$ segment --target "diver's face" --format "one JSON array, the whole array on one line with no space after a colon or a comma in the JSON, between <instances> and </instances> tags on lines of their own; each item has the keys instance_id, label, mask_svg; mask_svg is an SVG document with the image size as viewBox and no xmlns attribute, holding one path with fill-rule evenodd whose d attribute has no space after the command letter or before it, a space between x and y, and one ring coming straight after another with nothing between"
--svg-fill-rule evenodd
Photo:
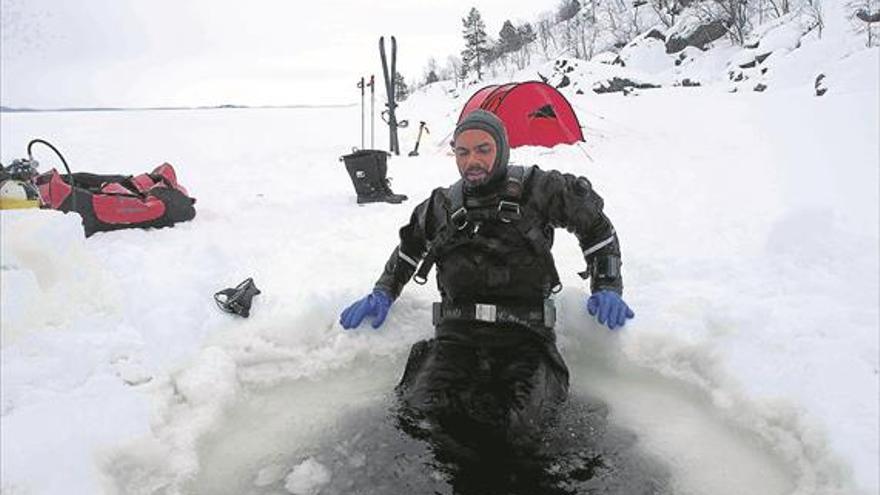
<instances>
[{"instance_id":1,"label":"diver's face","mask_svg":"<svg viewBox=\"0 0 880 495\"><path fill-rule=\"evenodd\" d=\"M497 153L497 147L492 135L485 131L477 129L464 130L458 135L453 144L457 167L463 179L473 185L479 185L488 180L494 166Z\"/></svg>"}]
</instances>

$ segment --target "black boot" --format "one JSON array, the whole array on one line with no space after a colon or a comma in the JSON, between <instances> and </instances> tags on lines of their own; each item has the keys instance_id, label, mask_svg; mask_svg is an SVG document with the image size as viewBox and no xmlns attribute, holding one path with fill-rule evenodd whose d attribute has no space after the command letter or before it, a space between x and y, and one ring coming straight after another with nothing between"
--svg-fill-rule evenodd
<instances>
[{"instance_id":1,"label":"black boot","mask_svg":"<svg viewBox=\"0 0 880 495\"><path fill-rule=\"evenodd\" d=\"M390 179L384 178L378 185L378 189L381 190L384 197L383 201L390 203L398 204L408 199L408 196L401 194L396 194L391 190L390 185Z\"/></svg>"},{"instance_id":2,"label":"black boot","mask_svg":"<svg viewBox=\"0 0 880 495\"><path fill-rule=\"evenodd\" d=\"M383 158L383 159L377 161L377 165L380 180L378 186L386 195L386 201L390 203L400 203L408 199L407 195L400 194L396 194L391 190L390 183L391 179L387 178L387 160Z\"/></svg>"},{"instance_id":3,"label":"black boot","mask_svg":"<svg viewBox=\"0 0 880 495\"><path fill-rule=\"evenodd\" d=\"M394 194L386 177L388 153L380 150L360 150L342 157L357 194L357 202L361 204L377 202L400 203L408 198L404 195Z\"/></svg>"}]
</instances>

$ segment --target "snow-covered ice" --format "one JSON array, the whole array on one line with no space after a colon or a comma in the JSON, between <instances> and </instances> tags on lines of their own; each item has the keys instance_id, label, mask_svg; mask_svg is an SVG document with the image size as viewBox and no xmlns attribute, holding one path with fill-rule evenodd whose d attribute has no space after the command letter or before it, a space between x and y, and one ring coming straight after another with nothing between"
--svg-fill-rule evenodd
<instances>
[{"instance_id":1,"label":"snow-covered ice","mask_svg":"<svg viewBox=\"0 0 880 495\"><path fill-rule=\"evenodd\" d=\"M402 105L399 114L412 122L427 121L432 133L415 158L406 157L418 129L410 128L400 135L404 154L389 161L394 190L411 196L406 204L357 206L340 157L360 142L359 107L0 114L1 161L23 156L28 139L42 136L60 148L75 171L137 174L167 160L177 168L179 179L198 200L196 219L170 229L117 231L83 239L76 216L38 210L2 211L2 351L0 449L3 493L238 493L235 487L316 494L337 475L322 460L298 456L346 418L383 403L399 376L411 343L431 335L430 308L436 290L409 284L382 329L343 332L336 321L340 310L371 287L412 208L434 188L458 178L446 142L467 90L456 100L435 84ZM623 244L625 295L638 314L622 332L610 333L584 315L581 255L573 238L560 232L555 252L565 288L558 298L560 347L572 370L573 393L595 396L609 405L609 421L635 434L640 448L668 463L678 493L874 493L878 491L880 246L878 50L860 50L843 58L817 42L779 57L766 79L771 89L764 93L729 93L725 82L700 88L647 89L632 96L567 93L586 132L584 145L513 150L512 161L587 175L603 198ZM246 321L218 311L211 295L250 276L261 290ZM815 98L812 79L818 69L827 74L829 93ZM371 451L344 453L352 466L369 466ZM717 58L699 63L716 69L725 63ZM55 162L40 150L43 171ZM377 145L388 142L377 120Z\"/></svg>"}]
</instances>

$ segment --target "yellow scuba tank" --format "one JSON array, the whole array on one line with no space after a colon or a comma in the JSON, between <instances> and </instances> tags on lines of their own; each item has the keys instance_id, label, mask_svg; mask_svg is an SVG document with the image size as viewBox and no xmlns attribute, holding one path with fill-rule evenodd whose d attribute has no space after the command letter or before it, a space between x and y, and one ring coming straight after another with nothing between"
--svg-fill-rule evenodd
<instances>
[{"instance_id":1,"label":"yellow scuba tank","mask_svg":"<svg viewBox=\"0 0 880 495\"><path fill-rule=\"evenodd\" d=\"M11 209L34 208L39 207L39 196L33 185L28 182L10 179L0 183L0 209Z\"/></svg>"},{"instance_id":2,"label":"yellow scuba tank","mask_svg":"<svg viewBox=\"0 0 880 495\"><path fill-rule=\"evenodd\" d=\"M39 207L39 192L31 180L36 174L37 161L31 160L16 160L8 167L0 167L0 209L10 209L33 208Z\"/></svg>"}]
</instances>

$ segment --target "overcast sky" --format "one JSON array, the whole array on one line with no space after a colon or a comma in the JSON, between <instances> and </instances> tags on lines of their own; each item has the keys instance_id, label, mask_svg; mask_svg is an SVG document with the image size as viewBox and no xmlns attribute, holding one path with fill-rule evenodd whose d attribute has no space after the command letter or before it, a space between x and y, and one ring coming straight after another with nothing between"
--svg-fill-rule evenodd
<instances>
[{"instance_id":1,"label":"overcast sky","mask_svg":"<svg viewBox=\"0 0 880 495\"><path fill-rule=\"evenodd\" d=\"M534 21L541 12L552 10L559 1L502 0L448 1L386 0L371 2L360 0L289 1L275 0L227 1L213 0L0 0L2 27L0 50L0 104L13 107L142 106L245 104L305 104L350 103L360 101L355 83L361 75L375 74L381 82L378 36L395 34L398 41L398 70L409 81L421 76L430 55L443 64L448 55L462 51L461 20L473 6L482 12L489 34L496 38L504 19Z\"/></svg>"}]
</instances>

